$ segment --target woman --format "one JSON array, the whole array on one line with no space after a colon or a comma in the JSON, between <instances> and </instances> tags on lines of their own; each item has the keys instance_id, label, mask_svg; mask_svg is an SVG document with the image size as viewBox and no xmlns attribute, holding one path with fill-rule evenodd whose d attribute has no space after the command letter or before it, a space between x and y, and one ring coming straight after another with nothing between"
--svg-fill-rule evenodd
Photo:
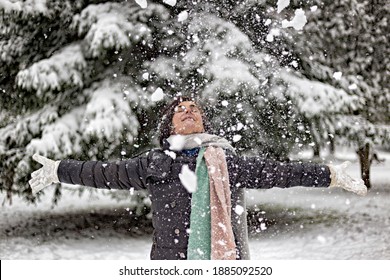
<instances>
[{"instance_id":1,"label":"woman","mask_svg":"<svg viewBox=\"0 0 390 280\"><path fill-rule=\"evenodd\" d=\"M276 187L286 188L295 186L318 187L340 187L364 196L367 191L362 180L354 180L344 172L344 165L332 166L309 163L282 163L259 157L241 157L236 154L234 148L223 138L210 134L210 126L202 110L192 98L179 97L166 108L160 126L160 148L125 161L103 163L98 161L82 161L68 160L54 161L36 154L32 157L44 166L33 173L30 183L34 194L54 182L60 182L109 189L148 189L152 203L153 223L154 229L151 259L249 259L249 254L243 189L248 188L256 188L260 189Z\"/></svg>"}]
</instances>

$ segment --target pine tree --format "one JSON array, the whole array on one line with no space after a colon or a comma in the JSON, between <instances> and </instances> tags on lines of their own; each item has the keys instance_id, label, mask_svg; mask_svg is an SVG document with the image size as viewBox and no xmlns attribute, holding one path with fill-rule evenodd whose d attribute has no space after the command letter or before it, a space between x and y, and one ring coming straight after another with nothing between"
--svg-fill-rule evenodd
<instances>
[{"instance_id":1,"label":"pine tree","mask_svg":"<svg viewBox=\"0 0 390 280\"><path fill-rule=\"evenodd\" d=\"M390 139L389 119L390 115L390 94L388 88L389 54L387 30L388 26L387 16L390 7L383 1L362 1L350 0L328 1L284 1L288 6L277 11L275 1L246 1L242 3L225 0L222 9L216 10L247 34L256 47L274 56L287 71L282 73L286 88L284 93L294 104L292 108L302 121L301 129L308 132L296 140L302 145L307 144L312 145L315 155L319 156L321 147L330 145L330 150L334 149L335 140L344 145L351 145L357 149L362 169L362 177L370 187L369 168L373 152L371 150L374 145L389 145ZM298 12L307 16L307 22L302 31L298 31L292 28L285 28Z\"/></svg>"},{"instance_id":2,"label":"pine tree","mask_svg":"<svg viewBox=\"0 0 390 280\"><path fill-rule=\"evenodd\" d=\"M356 103L338 101L342 114L337 114L330 124L330 133L337 135L337 139L344 145L350 145L356 148L360 160L362 177L366 185L370 188L370 178L369 174L372 153L371 149L375 145L390 145L390 92L388 88L389 54L387 30L388 24L386 16L389 11L389 6L383 1L370 1L341 0L324 2L315 1L306 7L308 21L302 33L302 41L290 36L289 42L300 62L300 72L307 78L325 83L341 90L354 99Z\"/></svg>"},{"instance_id":3,"label":"pine tree","mask_svg":"<svg viewBox=\"0 0 390 280\"><path fill-rule=\"evenodd\" d=\"M280 69L279 65L270 55L256 51L248 37L232 23L206 10L195 11L191 14L187 24L176 26L179 30L185 29L186 39L181 47L177 48L171 41L181 41L177 38L167 38L163 45L166 52L150 64L152 76L156 76L160 84L168 84L173 91L178 91L182 94L199 94L202 100L207 101L207 111L215 126L216 133L233 141L238 149L245 151L253 151L271 154L276 157L289 153L291 141L275 141L275 137L281 139L280 135L289 133L287 129L296 119L287 117L291 105L282 103L286 99L280 94L276 94L278 78L273 77ZM176 35L182 33L172 29L171 33ZM285 117L284 123L278 114ZM163 68L169 71L159 71Z\"/></svg>"},{"instance_id":4,"label":"pine tree","mask_svg":"<svg viewBox=\"0 0 390 280\"><path fill-rule=\"evenodd\" d=\"M31 161L31 155L36 152L52 158L99 159L106 160L130 155L150 143L142 132L154 115L145 114L154 105L150 100L150 91L144 89L141 69L143 61L150 58L157 49L162 25L170 16L168 11L164 6L157 4L150 4L148 9L143 9L134 2L96 1L79 1L75 4L71 1L38 1L16 2L0 1L1 23L1 71L0 89L3 93L0 98L1 109L0 167L2 171L0 179L1 191L6 192L9 198L15 193L33 201L27 182L32 171L39 166ZM55 200L61 195L60 188L56 188Z\"/></svg>"},{"instance_id":5,"label":"pine tree","mask_svg":"<svg viewBox=\"0 0 390 280\"><path fill-rule=\"evenodd\" d=\"M293 133L287 127L298 127L299 119L292 116L292 105L279 90L280 79L274 76L279 70L279 64L268 54L256 50L248 36L231 22L214 13L213 2L197 3L183 1L179 4L147 2L146 8L141 8L145 3L105 1L82 1L74 5L67 1L53 1L32 1L15 4L5 1L0 2L2 27L1 32L2 73L0 87L4 93L1 97L2 112L0 145L2 174L0 178L1 190L10 197L15 194L34 200L27 184L30 173L39 166L31 160L31 155L36 152L55 159L72 158L83 160L106 160L129 157L156 143L155 123L159 120L156 112L161 104L150 101L155 89L162 88L168 98L182 94L193 94L207 101L210 117L216 125L216 133L231 139L240 150L267 153L277 156L287 153L294 143ZM57 186L54 199L59 199L62 190Z\"/></svg>"},{"instance_id":6,"label":"pine tree","mask_svg":"<svg viewBox=\"0 0 390 280\"><path fill-rule=\"evenodd\" d=\"M318 149L333 134L343 135L350 139L359 134L351 129L357 119L368 122L361 139L385 139L388 120L388 93L386 89L385 69L378 66L356 68L364 57L364 51L369 50L371 37L364 39L358 53L344 45L350 38L328 26L344 24L339 17L329 18L329 11L337 11L337 5L318 5L319 9L310 13L301 3L294 3L281 14L276 13L275 1L213 1L76 1L39 1L13 2L0 0L0 136L0 192L7 193L8 199L17 194L33 201L27 182L32 171L40 167L30 159L34 152L56 159L71 158L83 160L106 160L125 159L157 144L156 126L160 105L178 95L194 95L206 101L207 113L215 125L216 133L231 140L238 149L247 153L259 153L280 158L293 148L311 145ZM310 19L302 32L282 27L282 19L291 18L295 8L305 8ZM383 46L386 42L384 31L387 24L379 13L375 39ZM159 88L163 90L166 99L152 98ZM366 37L370 31L366 21L360 24ZM57 185L54 200L59 199L62 189ZM141 210L146 195L137 196ZM370 56L373 61L388 60L388 55L381 58ZM333 79L334 72L342 72L342 79ZM340 58L345 59L343 68L338 67ZM336 58L328 54L342 53ZM352 53L357 58L348 60ZM380 13L375 9L368 12Z\"/></svg>"}]
</instances>

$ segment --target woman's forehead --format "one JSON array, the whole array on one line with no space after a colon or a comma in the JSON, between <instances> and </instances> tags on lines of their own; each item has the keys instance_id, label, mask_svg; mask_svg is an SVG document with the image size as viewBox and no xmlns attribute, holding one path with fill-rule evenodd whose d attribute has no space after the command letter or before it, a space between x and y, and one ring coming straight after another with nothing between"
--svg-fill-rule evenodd
<instances>
[{"instance_id":1,"label":"woman's forehead","mask_svg":"<svg viewBox=\"0 0 390 280\"><path fill-rule=\"evenodd\" d=\"M178 106L197 106L197 104L193 101L183 101L179 103Z\"/></svg>"}]
</instances>

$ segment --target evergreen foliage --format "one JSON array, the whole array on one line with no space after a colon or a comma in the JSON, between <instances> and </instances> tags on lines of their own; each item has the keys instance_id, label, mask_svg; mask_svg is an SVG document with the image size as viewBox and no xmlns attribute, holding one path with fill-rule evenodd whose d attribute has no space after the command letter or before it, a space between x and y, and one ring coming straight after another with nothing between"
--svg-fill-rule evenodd
<instances>
[{"instance_id":1,"label":"evergreen foliage","mask_svg":"<svg viewBox=\"0 0 390 280\"><path fill-rule=\"evenodd\" d=\"M193 95L204 101L209 116L218 134L227 138L243 153L257 154L284 159L293 147L302 148L309 145L318 150L329 143L329 137L340 136L361 146L368 142L382 144L389 143L390 99L388 88L388 50L386 10L376 8L382 3L370 1L343 0L326 2L314 1L305 2L293 1L278 14L275 1L178 1L84 1L34 0L20 1L0 0L0 192L6 193L8 198L18 194L34 202L27 182L32 171L38 167L30 158L36 152L54 159L105 160L125 159L156 145L159 110L163 103L178 95ZM291 20L297 9L302 9L307 17L307 23L301 31L282 27L282 20ZM165 97L160 101L153 100L152 95L158 88L162 89ZM54 201L60 197L62 189L57 186ZM135 198L144 203L145 194Z\"/></svg>"}]
</instances>

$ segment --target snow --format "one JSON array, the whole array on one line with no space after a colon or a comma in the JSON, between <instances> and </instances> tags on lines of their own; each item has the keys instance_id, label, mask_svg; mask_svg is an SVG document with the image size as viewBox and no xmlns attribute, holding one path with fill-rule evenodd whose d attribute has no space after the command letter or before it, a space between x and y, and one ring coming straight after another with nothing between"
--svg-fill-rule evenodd
<instances>
[{"instance_id":1,"label":"snow","mask_svg":"<svg viewBox=\"0 0 390 280\"><path fill-rule=\"evenodd\" d=\"M266 37L266 41L269 42L273 42L274 38L275 37L271 34L268 34Z\"/></svg>"},{"instance_id":2,"label":"snow","mask_svg":"<svg viewBox=\"0 0 390 280\"><path fill-rule=\"evenodd\" d=\"M138 121L131 108L125 100L124 102L122 91L120 85L107 82L103 84L92 93L91 99L87 105L85 110L84 117L87 121L83 122L83 127L84 135L96 135L99 137L105 137L108 139L119 139L124 127L128 128L135 135L139 126Z\"/></svg>"},{"instance_id":3,"label":"snow","mask_svg":"<svg viewBox=\"0 0 390 280\"><path fill-rule=\"evenodd\" d=\"M48 10L46 0L34 0L18 1L0 0L0 10L3 10L8 13L13 12L22 12L28 15L45 14Z\"/></svg>"},{"instance_id":4,"label":"snow","mask_svg":"<svg viewBox=\"0 0 390 280\"><path fill-rule=\"evenodd\" d=\"M167 5L176 6L176 1L151 1L120 1L109 2L96 1L89 5L64 6L64 11L58 11L58 5L47 5L47 0L0 0L0 9L4 14L2 28L7 41L0 43L3 57L20 71L16 85L21 91L6 87L5 99L15 103L14 119L6 120L0 130L2 137L0 148L1 152L11 156L4 168L12 168L9 176L3 180L22 178L31 172L31 154L35 151L58 158L70 155L76 158L85 154L81 148L92 141L95 135L99 138L87 152L96 158L96 151L105 151L103 157L125 154L128 148L143 147L141 136L150 125L139 124L136 116L149 106L156 106L150 100L162 100L161 94L150 95L157 86L168 85L174 92L185 90L184 86L189 80L194 89L217 104L224 99L226 106L218 117L228 122L229 138L246 125L233 140L247 139L247 130L256 126L256 115L249 104L260 111L261 99L269 97L274 90L285 85L279 81L279 65L271 61L271 56L262 51L263 37L256 43L232 22L207 12L203 13L203 4L196 9L199 15L188 20L188 11L183 11L176 20L187 20L189 32L183 35L180 24L172 24L168 19L172 11ZM344 92L323 84L333 73L342 88L359 89L358 96L365 97L374 93L359 74L329 67L329 61L318 59L325 48L315 48L310 53L313 61L311 75L289 77L292 85L286 90L294 102L291 112L295 113L295 104L307 118L321 116L327 121L327 116L355 111L359 104ZM30 48L28 41L38 19L50 24L53 20L53 14L71 24L70 36L53 33L47 28L39 35L45 48ZM276 23L266 14L277 10L272 7L256 17L258 23L263 22L271 31L265 40L275 42ZM298 9L293 20L284 22L290 27L302 29L306 20L304 10ZM309 201L297 206L313 211L323 211L322 203ZM351 134L361 131L365 121L355 118L351 120ZM345 196L338 202L352 208L356 202L353 196ZM278 1L278 13L285 12L291 1ZM320 15L324 7L320 9L309 3L305 9ZM274 228L263 221L259 226L260 232L268 232ZM278 199L282 199L284 194L293 197L300 191L295 189L281 193ZM370 125L367 134L376 134L378 126ZM132 101L142 95L148 106ZM321 233L324 239L314 236L313 240L330 242L328 236ZM19 96L33 104L31 108L21 103ZM154 35L161 39L161 46L155 46ZM12 190L22 195L22 189L15 185ZM317 78L322 83L316 83L302 77ZM294 67L299 68L301 60L290 62ZM256 192L265 196L277 190ZM337 37L341 34L337 28L330 32ZM187 5L181 2L180 6L172 10L181 9ZM50 112L51 117L45 117L43 110ZM236 102L243 102L243 106L235 108ZM139 59L132 56L142 50ZM3 81L15 81L12 75ZM142 132L137 139L140 147L132 142ZM166 151L173 158L177 155L171 151ZM184 51L176 46L189 46ZM325 61L323 66L314 61ZM31 17L31 21L22 18L26 16ZM112 80L107 84L101 79ZM266 6L275 6L276 1ZM342 71L339 76L333 71ZM281 54L287 56L289 52L285 51ZM345 125L350 123L339 119ZM162 51L155 53L156 47ZM322 128L323 121L317 128ZM304 229L310 228L305 224Z\"/></svg>"},{"instance_id":5,"label":"snow","mask_svg":"<svg viewBox=\"0 0 390 280\"><path fill-rule=\"evenodd\" d=\"M335 80L340 80L342 76L342 72L334 72L333 74L333 78L337 79Z\"/></svg>"},{"instance_id":6,"label":"snow","mask_svg":"<svg viewBox=\"0 0 390 280\"><path fill-rule=\"evenodd\" d=\"M289 6L290 2L290 0L278 0L277 5L277 12L279 13L285 8Z\"/></svg>"},{"instance_id":7,"label":"snow","mask_svg":"<svg viewBox=\"0 0 390 280\"><path fill-rule=\"evenodd\" d=\"M182 167L181 171L179 174L179 178L184 187L186 188L189 193L192 193L196 191L197 187L197 177L195 173L189 169L188 165L184 164Z\"/></svg>"},{"instance_id":8,"label":"snow","mask_svg":"<svg viewBox=\"0 0 390 280\"><path fill-rule=\"evenodd\" d=\"M267 19L264 23L265 26L267 26L271 24L272 22L272 20L271 19Z\"/></svg>"},{"instance_id":9,"label":"snow","mask_svg":"<svg viewBox=\"0 0 390 280\"><path fill-rule=\"evenodd\" d=\"M258 260L306 260L323 259L327 260L354 259L390 259L390 219L389 215L390 183L388 170L390 169L390 153L380 153L379 157L387 159L384 163L374 163L372 169L372 178L373 188L365 198L337 189L293 188L289 189L251 190L247 192L247 209L260 208L258 212L264 219L259 222L258 226L250 228L250 241L251 259ZM129 212L132 207L128 201L113 201L109 196L109 191L99 190L97 194L91 195L86 192L78 197L72 196L69 187L63 189L63 196L56 208L51 207L51 193L46 193L38 205L26 205L21 198L15 197L12 205L5 204L1 207L0 226L0 259L78 259L101 260L148 260L152 241L150 233L143 232L141 228L129 227L126 221L133 219ZM337 152L335 161L351 160L352 164L347 171L357 177L359 169L355 154L341 151ZM278 223L267 225L265 221L273 219ZM312 204L316 205L316 209L311 209ZM107 215L112 222L107 222ZM304 159L306 154L300 154ZM4 199L3 192L0 199Z\"/></svg>"},{"instance_id":10,"label":"snow","mask_svg":"<svg viewBox=\"0 0 390 280\"><path fill-rule=\"evenodd\" d=\"M351 84L347 87L351 90L356 90L358 88L356 84L354 82L353 84Z\"/></svg>"},{"instance_id":11,"label":"snow","mask_svg":"<svg viewBox=\"0 0 390 280\"><path fill-rule=\"evenodd\" d=\"M171 6L175 6L177 2L177 0L163 0L163 2Z\"/></svg>"},{"instance_id":12,"label":"snow","mask_svg":"<svg viewBox=\"0 0 390 280\"><path fill-rule=\"evenodd\" d=\"M131 5L126 5L119 3L108 2L97 5L89 5L78 14L74 16L71 27L78 32L80 37L85 37L83 41L87 46L87 51L88 55L96 58L106 54L107 50L114 50L118 51L132 46L132 44L136 44L141 41L147 42L152 40L151 30L148 25L139 21L134 18L129 18L129 15L134 14L136 9ZM139 1L142 6L147 5L147 1Z\"/></svg>"},{"instance_id":13,"label":"snow","mask_svg":"<svg viewBox=\"0 0 390 280\"><path fill-rule=\"evenodd\" d=\"M147 4L148 6L147 1L148 0L135 0L135 1L140 7L145 9L146 7L147 9Z\"/></svg>"},{"instance_id":14,"label":"snow","mask_svg":"<svg viewBox=\"0 0 390 280\"><path fill-rule=\"evenodd\" d=\"M80 145L79 144L80 138L76 131L74 131L74 127L79 127L82 116L83 111L79 108L75 108L68 113L62 116L54 122L48 125L43 129L41 137L39 138L32 139L30 143L26 146L26 156L29 157L35 153L45 156L49 155L50 153L54 153L65 156L73 153L74 152L79 152ZM28 157L24 160L28 161Z\"/></svg>"},{"instance_id":15,"label":"snow","mask_svg":"<svg viewBox=\"0 0 390 280\"><path fill-rule=\"evenodd\" d=\"M165 150L164 153L171 157L173 159L177 158L176 157L176 153L172 151Z\"/></svg>"},{"instance_id":16,"label":"snow","mask_svg":"<svg viewBox=\"0 0 390 280\"><path fill-rule=\"evenodd\" d=\"M281 72L281 76L289 85L287 92L294 101L298 104L298 108L303 114L309 118L316 116L324 116L325 114L336 113L340 113L349 108L353 109L360 106L359 99L357 96L352 96L343 90L335 88L335 87L321 83L322 82L311 81L303 77L299 77L290 72Z\"/></svg>"},{"instance_id":17,"label":"snow","mask_svg":"<svg viewBox=\"0 0 390 280\"><path fill-rule=\"evenodd\" d=\"M172 135L168 140L168 141L170 145L170 150L177 151L179 151L183 149L185 142L185 137L181 135Z\"/></svg>"},{"instance_id":18,"label":"snow","mask_svg":"<svg viewBox=\"0 0 390 280\"><path fill-rule=\"evenodd\" d=\"M164 96L164 92L163 91L160 87L156 89L151 96L151 101L156 102L163 100Z\"/></svg>"},{"instance_id":19,"label":"snow","mask_svg":"<svg viewBox=\"0 0 390 280\"><path fill-rule=\"evenodd\" d=\"M86 69L87 63L84 57L80 43L74 43L60 50L47 59L43 59L18 73L16 78L18 87L28 90L36 91L38 96L43 94L44 92L51 91L60 90L64 85L69 86L75 86L81 88L84 84L84 77L83 73Z\"/></svg>"},{"instance_id":20,"label":"snow","mask_svg":"<svg viewBox=\"0 0 390 280\"><path fill-rule=\"evenodd\" d=\"M182 22L186 20L187 20L188 16L188 11L183 11L179 13L178 18L178 22Z\"/></svg>"},{"instance_id":21,"label":"snow","mask_svg":"<svg viewBox=\"0 0 390 280\"><path fill-rule=\"evenodd\" d=\"M281 35L280 34L280 30L275 28L271 29L269 33L266 37L266 41L271 42L275 41L274 40L274 37L277 36Z\"/></svg>"},{"instance_id":22,"label":"snow","mask_svg":"<svg viewBox=\"0 0 390 280\"><path fill-rule=\"evenodd\" d=\"M236 205L236 208L235 206L234 210L237 215L242 215L240 214L244 213L245 209L240 205Z\"/></svg>"},{"instance_id":23,"label":"snow","mask_svg":"<svg viewBox=\"0 0 390 280\"><path fill-rule=\"evenodd\" d=\"M282 21L282 26L283 28L292 27L297 30L302 30L306 23L307 23L307 19L303 10L301 9L296 9L295 11L295 15L293 19L291 21L285 20Z\"/></svg>"},{"instance_id":24,"label":"snow","mask_svg":"<svg viewBox=\"0 0 390 280\"><path fill-rule=\"evenodd\" d=\"M233 136L233 142L237 142L241 140L242 136L242 135L237 134Z\"/></svg>"},{"instance_id":25,"label":"snow","mask_svg":"<svg viewBox=\"0 0 390 280\"><path fill-rule=\"evenodd\" d=\"M149 80L149 75L150 77L149 73L145 72L147 73L144 73L142 74L142 78L145 80Z\"/></svg>"}]
</instances>

